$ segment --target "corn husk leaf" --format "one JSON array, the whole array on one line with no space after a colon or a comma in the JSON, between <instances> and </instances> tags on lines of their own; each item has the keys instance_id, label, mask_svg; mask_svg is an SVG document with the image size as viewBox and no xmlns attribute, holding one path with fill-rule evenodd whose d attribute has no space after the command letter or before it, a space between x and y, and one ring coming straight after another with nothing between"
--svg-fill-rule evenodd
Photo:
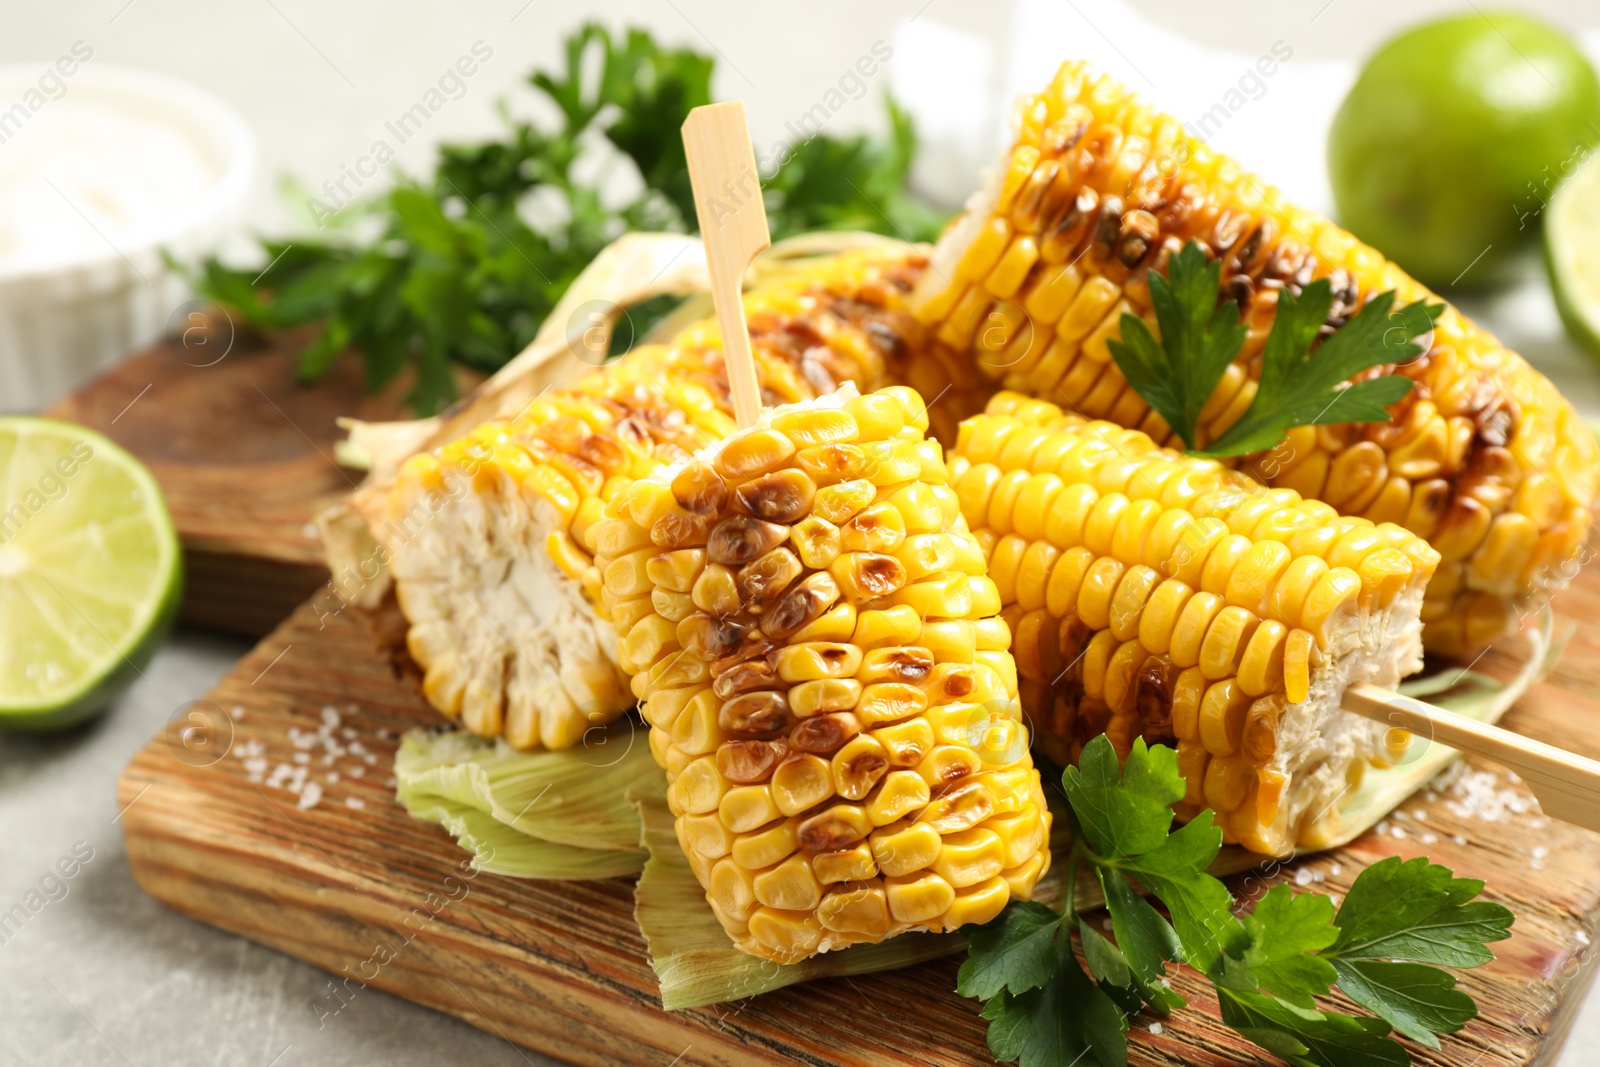
<instances>
[{"instance_id":1,"label":"corn husk leaf","mask_svg":"<svg viewBox=\"0 0 1600 1067\"><path fill-rule=\"evenodd\" d=\"M637 724L626 718L592 734L581 747L557 752L518 752L501 741L490 741L462 732L436 734L418 730L404 736L395 759L396 795L412 816L440 824L474 855L477 868L519 877L571 879L601 878L636 873L645 861L638 816L625 797L629 788L665 778L654 762Z\"/></svg>"}]
</instances>

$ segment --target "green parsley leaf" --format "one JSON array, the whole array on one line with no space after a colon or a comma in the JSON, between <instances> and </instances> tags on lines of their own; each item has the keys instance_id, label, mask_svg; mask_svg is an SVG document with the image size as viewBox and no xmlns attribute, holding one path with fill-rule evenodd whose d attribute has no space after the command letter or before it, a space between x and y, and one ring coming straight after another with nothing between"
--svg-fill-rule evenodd
<instances>
[{"instance_id":1,"label":"green parsley leaf","mask_svg":"<svg viewBox=\"0 0 1600 1067\"><path fill-rule=\"evenodd\" d=\"M1372 367L1405 362L1422 352L1412 339L1428 332L1443 307L1413 304L1391 313L1396 295L1391 291L1374 297L1354 317L1334 331L1313 351L1310 347L1331 309L1333 298L1330 282L1321 278L1307 286L1298 298L1287 289L1280 292L1275 320L1262 357L1262 368L1256 397L1239 421L1201 453L1213 456L1241 455L1272 449L1294 426L1362 422L1388 422L1391 418L1386 408L1406 395L1414 383L1403 375L1389 374L1340 386Z\"/></svg>"},{"instance_id":2,"label":"green parsley leaf","mask_svg":"<svg viewBox=\"0 0 1600 1067\"><path fill-rule=\"evenodd\" d=\"M696 219L680 129L690 109L710 102L714 58L690 49L664 48L641 29L616 34L590 23L566 39L561 69L534 72L528 80L554 109L554 123L517 121L501 106L505 129L494 141L440 147L431 180L405 179L367 199L354 200L348 176L296 194L320 229L317 234L263 243L260 256L269 269L228 267L213 258L188 274L198 293L229 310L243 327L270 330L317 328L299 363L301 379L319 378L351 348L361 355L367 388L377 390L409 367L415 371L408 402L422 414L438 409L457 395L453 364L492 373L528 344L576 277L608 243L628 230L690 231ZM931 237L945 219L905 189L917 142L909 116L889 100L889 138L815 136L797 148L767 183L773 238L820 227L863 229L920 240ZM600 150L630 160L643 182L638 196L619 205L602 196L579 162ZM653 320L632 308L633 336L641 336Z\"/></svg>"},{"instance_id":3,"label":"green parsley leaf","mask_svg":"<svg viewBox=\"0 0 1600 1067\"><path fill-rule=\"evenodd\" d=\"M1096 869L1116 934L1116 947L1128 969L1129 980L1120 984L1135 989L1143 1000L1164 1015L1186 1004L1183 997L1163 984L1166 961L1176 962L1182 958L1181 946L1173 928L1146 899L1135 893L1128 881L1113 870ZM1090 940L1079 930L1088 959Z\"/></svg>"},{"instance_id":4,"label":"green parsley leaf","mask_svg":"<svg viewBox=\"0 0 1600 1067\"><path fill-rule=\"evenodd\" d=\"M1209 810L1173 831L1173 805L1184 793L1173 750L1136 740L1121 767L1111 740L1102 735L1086 744L1077 766L1062 773L1074 830L1068 862L1068 886L1084 862L1096 872L1111 919L1112 940L1076 909L1070 889L1064 916L1040 905L1012 902L990 926L965 929L971 947L957 987L965 994L984 997L991 1049L999 1060L1019 1059L1027 1067L1067 1067L1090 1055L1104 1067L1126 1067L1126 1017L1147 1008L1166 1016L1187 1004L1166 982L1166 965L1182 960L1213 981L1225 1024L1296 1067L1402 1067L1410 1062L1406 1048L1389 1036L1393 1031L1437 1049L1439 1034L1455 1032L1477 1013L1475 1004L1435 962L1471 967L1492 958L1484 943L1508 937L1512 914L1498 905L1474 900L1484 885L1424 860L1387 859L1362 871L1338 911L1329 897L1277 885L1241 918L1225 885L1207 873L1220 848L1222 834ZM1336 987L1372 1015L1323 1011L1316 1002ZM1088 973L1073 954L1075 930Z\"/></svg>"},{"instance_id":5,"label":"green parsley leaf","mask_svg":"<svg viewBox=\"0 0 1600 1067\"><path fill-rule=\"evenodd\" d=\"M1332 284L1321 278L1299 292L1280 290L1273 325L1263 352L1257 393L1240 421L1198 453L1221 458L1273 449L1293 426L1391 420L1386 408L1407 395L1413 382L1393 373L1350 382L1373 367L1406 362L1422 351L1413 339L1429 331L1443 305L1412 304L1395 312L1393 291L1374 297L1354 316L1317 344L1333 304ZM1150 293L1161 339L1137 316L1124 312L1120 322L1121 339L1109 342L1111 355L1127 380L1193 451L1198 449L1198 416L1230 364L1238 357L1247 334L1234 301L1220 301L1221 265L1193 240L1169 259L1167 276L1149 274Z\"/></svg>"},{"instance_id":6,"label":"green parsley leaf","mask_svg":"<svg viewBox=\"0 0 1600 1067\"><path fill-rule=\"evenodd\" d=\"M1219 1003L1223 1022L1263 1048L1299 1067L1409 1067L1410 1059L1404 1047L1387 1037L1391 1027L1379 1020L1301 1008L1266 995L1219 988Z\"/></svg>"},{"instance_id":7,"label":"green parsley leaf","mask_svg":"<svg viewBox=\"0 0 1600 1067\"><path fill-rule=\"evenodd\" d=\"M1333 964L1313 954L1332 945L1340 933L1332 924L1335 908L1330 898L1314 893L1295 894L1287 885L1279 885L1270 890L1242 922L1249 944L1240 952L1223 957L1219 985L1251 992L1263 990L1303 1008L1313 1008L1313 997L1326 994L1336 977Z\"/></svg>"},{"instance_id":8,"label":"green parsley leaf","mask_svg":"<svg viewBox=\"0 0 1600 1067\"><path fill-rule=\"evenodd\" d=\"M989 1021L987 1038L990 1049L998 1063L1019 1062L1020 1067L1068 1067L1092 1061L1103 1067L1127 1067L1126 1016L1109 995L1086 974L1073 953L1069 939L1058 940L1055 968L1045 985L1017 995L1002 993L986 1002L981 1016Z\"/></svg>"},{"instance_id":9,"label":"green parsley leaf","mask_svg":"<svg viewBox=\"0 0 1600 1067\"><path fill-rule=\"evenodd\" d=\"M1056 961L1055 943L1062 916L1042 903L1021 901L1009 904L997 919L985 925L966 928L964 933L969 943L969 956L959 969L957 989L961 996L987 1000L1005 991L1015 994L1042 986L1048 981Z\"/></svg>"},{"instance_id":10,"label":"green parsley leaf","mask_svg":"<svg viewBox=\"0 0 1600 1067\"><path fill-rule=\"evenodd\" d=\"M1080 916L1077 923L1077 929L1090 975L1114 1002L1130 1017L1144 1009L1146 999L1119 947ZM1166 986L1156 985L1153 990L1164 990ZM1171 1012L1158 1009L1165 1016Z\"/></svg>"},{"instance_id":11,"label":"green parsley leaf","mask_svg":"<svg viewBox=\"0 0 1600 1067\"><path fill-rule=\"evenodd\" d=\"M1169 260L1168 276L1149 273L1150 296L1162 337L1159 341L1140 317L1124 312L1120 324L1121 339L1108 342L1111 354L1126 378L1192 450L1196 445L1198 416L1226 370L1242 348L1248 330L1240 323L1237 303L1231 300L1219 305L1221 262L1211 261L1198 243L1191 240Z\"/></svg>"},{"instance_id":12,"label":"green parsley leaf","mask_svg":"<svg viewBox=\"0 0 1600 1067\"><path fill-rule=\"evenodd\" d=\"M1232 913L1233 898L1224 884L1204 871L1215 859L1222 843L1222 833L1208 809L1172 834L1160 848L1131 859L1117 861L1113 866L1144 884L1167 908L1183 948L1185 963L1208 973L1213 971L1222 953L1241 944L1244 930Z\"/></svg>"},{"instance_id":13,"label":"green parsley leaf","mask_svg":"<svg viewBox=\"0 0 1600 1067\"><path fill-rule=\"evenodd\" d=\"M1339 959L1331 965L1336 969L1339 988L1355 1002L1387 1021L1400 1033L1430 1048L1440 1048L1436 1034L1456 1032L1477 1014L1477 1006L1469 995L1456 989L1456 979L1441 969L1423 964L1365 959Z\"/></svg>"},{"instance_id":14,"label":"green parsley leaf","mask_svg":"<svg viewBox=\"0 0 1600 1067\"><path fill-rule=\"evenodd\" d=\"M1166 842L1173 817L1171 805L1184 796L1185 786L1174 749L1163 746L1149 748L1142 738L1136 739L1125 766L1121 766L1110 740L1101 735L1086 745L1077 766L1066 769L1063 782L1069 801L1090 846L1101 856L1111 859L1153 851Z\"/></svg>"},{"instance_id":15,"label":"green parsley leaf","mask_svg":"<svg viewBox=\"0 0 1600 1067\"><path fill-rule=\"evenodd\" d=\"M1452 871L1421 856L1405 862L1393 855L1363 870L1351 887L1335 919L1340 934L1327 955L1347 959L1397 959L1460 968L1475 967L1495 958L1485 943L1507 939L1515 916L1509 909L1488 901L1472 901L1484 888L1480 880L1455 878Z\"/></svg>"}]
</instances>

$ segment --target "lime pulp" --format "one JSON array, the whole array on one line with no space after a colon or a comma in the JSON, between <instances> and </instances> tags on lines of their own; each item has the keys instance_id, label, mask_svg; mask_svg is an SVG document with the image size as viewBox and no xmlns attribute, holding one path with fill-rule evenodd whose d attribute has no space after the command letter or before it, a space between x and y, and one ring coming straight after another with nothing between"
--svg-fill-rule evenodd
<instances>
[{"instance_id":1,"label":"lime pulp","mask_svg":"<svg viewBox=\"0 0 1600 1067\"><path fill-rule=\"evenodd\" d=\"M105 437L81 427L34 417L0 417L0 728L49 729L70 725L98 712L143 669L174 616L183 586L179 541L154 478L136 459Z\"/></svg>"}]
</instances>

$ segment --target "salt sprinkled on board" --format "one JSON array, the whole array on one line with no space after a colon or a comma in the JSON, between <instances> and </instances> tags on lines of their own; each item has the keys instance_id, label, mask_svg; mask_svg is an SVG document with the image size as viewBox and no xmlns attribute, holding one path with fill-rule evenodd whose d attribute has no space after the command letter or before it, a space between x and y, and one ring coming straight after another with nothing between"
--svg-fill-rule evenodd
<instances>
[{"instance_id":1,"label":"salt sprinkled on board","mask_svg":"<svg viewBox=\"0 0 1600 1067\"><path fill-rule=\"evenodd\" d=\"M1585 931L1580 929L1575 932L1575 936L1579 943L1586 946L1590 944L1590 935Z\"/></svg>"},{"instance_id":2,"label":"salt sprinkled on board","mask_svg":"<svg viewBox=\"0 0 1600 1067\"><path fill-rule=\"evenodd\" d=\"M335 729L341 725L341 717L338 709L330 705L325 705L321 710L321 718L323 725L330 729Z\"/></svg>"},{"instance_id":3,"label":"salt sprinkled on board","mask_svg":"<svg viewBox=\"0 0 1600 1067\"><path fill-rule=\"evenodd\" d=\"M1293 881L1296 886L1303 887L1311 884L1313 880L1313 876L1312 871L1308 868L1302 867L1296 871Z\"/></svg>"},{"instance_id":4,"label":"salt sprinkled on board","mask_svg":"<svg viewBox=\"0 0 1600 1067\"><path fill-rule=\"evenodd\" d=\"M1530 855L1530 867L1534 870L1539 870L1543 869L1545 860L1549 853L1548 847L1540 845L1533 848Z\"/></svg>"},{"instance_id":5,"label":"salt sprinkled on board","mask_svg":"<svg viewBox=\"0 0 1600 1067\"><path fill-rule=\"evenodd\" d=\"M1334 862L1330 865L1329 872L1330 876L1338 877L1342 872L1342 864L1338 862Z\"/></svg>"},{"instance_id":6,"label":"salt sprinkled on board","mask_svg":"<svg viewBox=\"0 0 1600 1067\"><path fill-rule=\"evenodd\" d=\"M1160 1036L1163 1032L1163 1026L1161 1022L1157 1021L1152 1021L1148 1028L1149 1032L1154 1036Z\"/></svg>"},{"instance_id":7,"label":"salt sprinkled on board","mask_svg":"<svg viewBox=\"0 0 1600 1067\"><path fill-rule=\"evenodd\" d=\"M352 809L362 809L366 806L361 798L354 796L348 796L345 800L346 806Z\"/></svg>"},{"instance_id":8,"label":"salt sprinkled on board","mask_svg":"<svg viewBox=\"0 0 1600 1067\"><path fill-rule=\"evenodd\" d=\"M1444 775L1438 780L1445 785L1445 808L1459 818L1473 818L1487 822L1505 822L1512 816L1537 811L1537 805L1522 791L1502 785L1502 779L1492 771L1473 769L1463 767L1446 780ZM1521 780L1508 773L1504 781L1514 783Z\"/></svg>"},{"instance_id":9,"label":"salt sprinkled on board","mask_svg":"<svg viewBox=\"0 0 1600 1067\"><path fill-rule=\"evenodd\" d=\"M234 705L229 710L230 717L235 721L241 721L245 716L246 712L244 707L240 705Z\"/></svg>"},{"instance_id":10,"label":"salt sprinkled on board","mask_svg":"<svg viewBox=\"0 0 1600 1067\"><path fill-rule=\"evenodd\" d=\"M322 795L322 788L317 782L308 782L303 789L297 801L297 807L303 809L310 809L318 804Z\"/></svg>"}]
</instances>

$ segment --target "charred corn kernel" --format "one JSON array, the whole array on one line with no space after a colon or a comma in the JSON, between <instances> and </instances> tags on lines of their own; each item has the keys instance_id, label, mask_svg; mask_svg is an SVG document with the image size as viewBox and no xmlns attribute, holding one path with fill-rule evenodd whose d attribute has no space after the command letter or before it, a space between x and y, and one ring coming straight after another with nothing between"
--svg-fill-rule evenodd
<instances>
[{"instance_id":1,"label":"charred corn kernel","mask_svg":"<svg viewBox=\"0 0 1600 1067\"><path fill-rule=\"evenodd\" d=\"M910 300L915 317L953 345L972 337L975 317L986 314L997 296L1024 309L1037 329L1054 325L1057 341L1005 384L1129 426L1143 426L1153 413L1105 362L1125 310L1148 309L1148 271L1163 271L1170 252L1195 239L1221 264L1225 291L1236 294L1252 336L1201 411L1201 427L1211 439L1237 419L1254 395L1259 348L1275 313L1276 293L1284 286L1326 277L1337 292L1329 326L1337 327L1371 297L1393 289L1400 306L1438 298L1333 223L1292 206L1115 83L1069 63L1042 92L1023 101L1017 139L1006 156L1006 179L970 203L965 217L945 230L934 257L949 267L923 274ZM1600 449L1552 383L1448 305L1430 333L1428 358L1402 370L1420 385L1393 407L1393 422L1296 428L1278 449L1243 460L1241 467L1270 484L1321 499L1345 514L1401 524L1432 542L1446 560L1476 566L1477 586L1459 586L1428 630L1430 645L1461 640L1471 598L1490 595L1507 605L1547 587L1565 555L1554 551L1507 577L1506 541L1520 552L1527 535L1509 532L1490 544L1488 522L1508 511L1532 522L1538 540L1560 524L1555 498L1591 508L1600 489ZM1028 412L1036 423L1038 413L1012 401L1002 413ZM999 460L997 452L967 452L979 463ZM1185 584L1218 592L1186 573ZM968 358L981 364L985 354L968 349ZM1157 149L1153 129L1167 130ZM1049 467L1070 483L1074 475Z\"/></svg>"},{"instance_id":2,"label":"charred corn kernel","mask_svg":"<svg viewBox=\"0 0 1600 1067\"><path fill-rule=\"evenodd\" d=\"M1075 419L1046 404L1001 393L987 412L964 423L952 464L961 471L958 499L975 538L989 547L990 574L1004 604L1001 619L1012 631L1014 666L1027 681L1020 696L1039 731L1034 743L1058 762L1071 763L1087 741L1103 731L1123 756L1137 737L1178 743L1189 805L1216 805L1227 839L1254 848L1286 849L1313 827L1329 799L1316 796L1332 778L1320 767L1327 753L1300 740L1328 727L1348 678L1361 675L1390 686L1420 663L1419 631L1413 615L1437 563L1435 551L1404 529L1339 514L1286 488L1265 489L1213 462L1163 450L1141 432ZM1342 767L1389 758L1378 732L1358 727L1347 750L1332 758ZM948 743L983 722L948 708L927 714L937 741ZM1261 801L1254 771L1258 765L1276 775L1269 800ZM1016 514L1025 500L1050 508L1044 519ZM930 776L932 812L942 804L937 779Z\"/></svg>"},{"instance_id":3,"label":"charred corn kernel","mask_svg":"<svg viewBox=\"0 0 1600 1067\"><path fill-rule=\"evenodd\" d=\"M729 936L745 951L782 961L915 928L935 929L995 909L995 891L1027 893L1046 866L1047 808L1027 748L998 592L947 484L945 464L922 446L927 412L913 392L896 391L785 408L691 460L674 475L674 508L690 509L708 532L703 544L664 552L623 529L607 539L628 551L595 563L615 591L651 606L629 629L622 651L652 730L651 750L669 771L669 801L681 822L741 870L717 872L709 862L692 864ZM801 454L816 448L852 448L868 459L858 481L813 479ZM657 521L659 472L621 493L603 521ZM959 889L966 909L950 918ZM943 910L905 919L941 901ZM955 569L964 552L971 572ZM680 671L673 658L699 665Z\"/></svg>"}]
</instances>

